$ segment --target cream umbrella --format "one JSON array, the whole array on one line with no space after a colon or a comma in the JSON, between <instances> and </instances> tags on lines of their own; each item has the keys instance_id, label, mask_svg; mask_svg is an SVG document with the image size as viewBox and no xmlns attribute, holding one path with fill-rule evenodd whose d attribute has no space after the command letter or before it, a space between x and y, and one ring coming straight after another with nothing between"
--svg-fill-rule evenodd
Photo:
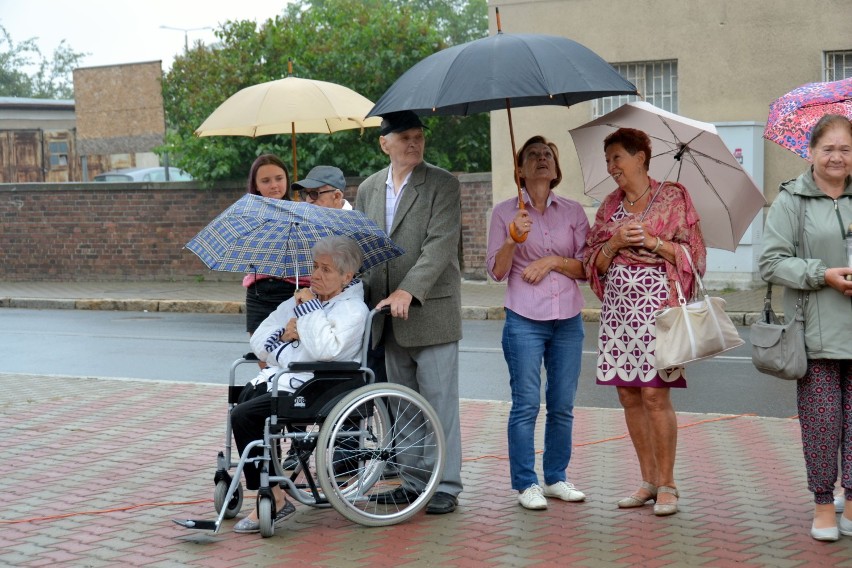
<instances>
[{"instance_id":1,"label":"cream umbrella","mask_svg":"<svg viewBox=\"0 0 852 568\"><path fill-rule=\"evenodd\" d=\"M718 134L713 124L702 122L671 113L643 101L628 103L605 115L569 131L573 139L583 174L584 192L598 200L602 200L618 186L608 172L603 145L606 136L622 127L636 128L645 132L651 138L652 154L649 174L658 181L677 181L686 188L702 221L701 228L707 246L731 251L735 250L748 227L766 203L762 194L750 176L732 154Z\"/></svg>"},{"instance_id":2,"label":"cream umbrella","mask_svg":"<svg viewBox=\"0 0 852 568\"><path fill-rule=\"evenodd\" d=\"M293 179L297 181L296 133L332 133L338 131L358 128L377 127L382 122L380 117L364 118L374 105L370 100L347 87L329 82L292 77L258 84L242 89L223 102L194 132L199 136L243 136L254 137L277 134L291 134L293 159Z\"/></svg>"}]
</instances>

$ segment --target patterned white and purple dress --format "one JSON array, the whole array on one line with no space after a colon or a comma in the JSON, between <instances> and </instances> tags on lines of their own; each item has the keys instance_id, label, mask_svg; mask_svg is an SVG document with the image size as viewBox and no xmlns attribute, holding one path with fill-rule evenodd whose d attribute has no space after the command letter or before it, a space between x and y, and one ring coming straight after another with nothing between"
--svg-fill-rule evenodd
<instances>
[{"instance_id":1,"label":"patterned white and purple dress","mask_svg":"<svg viewBox=\"0 0 852 568\"><path fill-rule=\"evenodd\" d=\"M612 264L607 272L600 315L596 384L629 387L660 387L683 388L687 386L682 367L660 370L655 369L655 355L656 333L654 312L667 302L669 293L664 265L632 265ZM620 206L611 217L616 221L630 214Z\"/></svg>"}]
</instances>

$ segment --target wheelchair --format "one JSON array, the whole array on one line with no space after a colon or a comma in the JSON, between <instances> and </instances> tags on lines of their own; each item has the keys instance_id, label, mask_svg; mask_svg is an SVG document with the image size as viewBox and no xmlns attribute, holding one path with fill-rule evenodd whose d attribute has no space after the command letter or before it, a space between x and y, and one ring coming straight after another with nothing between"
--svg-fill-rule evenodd
<instances>
[{"instance_id":1,"label":"wheelchair","mask_svg":"<svg viewBox=\"0 0 852 568\"><path fill-rule=\"evenodd\" d=\"M367 526L387 526L408 520L425 506L436 491L445 464L445 441L440 422L433 408L420 394L406 387L391 383L376 383L373 371L366 366L372 323L376 317L385 317L382 311L372 310L369 315L363 332L360 361L294 363L274 376L269 416L265 422L263 438L248 444L237 462L233 461L230 413L237 403L242 387L236 386L237 369L244 364L255 364L257 359L251 354L237 360L231 365L224 449L218 453L213 505L218 513L217 521L193 520L174 520L183 527L219 531L223 520L236 517L243 504L242 470L246 467L260 467L261 486L256 495L260 535L267 537L274 535L275 501L271 489L271 483L278 483L294 501L313 507L331 507L350 521ZM387 503L378 496L398 488L406 480L408 486L422 487L420 494L410 503ZM279 377L288 372L313 372L314 377L291 393L277 391ZM298 459L295 469L285 471L282 441L289 441ZM260 455L250 456L253 448L260 448Z\"/></svg>"}]
</instances>

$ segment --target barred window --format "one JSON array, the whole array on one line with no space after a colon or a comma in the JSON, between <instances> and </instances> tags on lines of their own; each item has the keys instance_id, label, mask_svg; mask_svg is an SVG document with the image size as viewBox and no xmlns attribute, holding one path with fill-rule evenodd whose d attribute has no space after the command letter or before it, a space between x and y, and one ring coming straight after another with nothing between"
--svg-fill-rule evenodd
<instances>
[{"instance_id":1,"label":"barred window","mask_svg":"<svg viewBox=\"0 0 852 568\"><path fill-rule=\"evenodd\" d=\"M835 81L852 77L852 51L833 51L829 52L825 52L825 81Z\"/></svg>"},{"instance_id":2,"label":"barred window","mask_svg":"<svg viewBox=\"0 0 852 568\"><path fill-rule=\"evenodd\" d=\"M64 167L68 165L68 158L69 148L67 142L61 141L63 142L49 142L49 152L50 156L49 160L51 168Z\"/></svg>"},{"instance_id":3,"label":"barred window","mask_svg":"<svg viewBox=\"0 0 852 568\"><path fill-rule=\"evenodd\" d=\"M646 101L660 108L674 113L678 113L677 66L677 60L641 62L612 64L614 68L626 79L636 85L638 92L642 94ZM593 118L599 117L617 108L630 101L639 100L639 96L621 95L593 100Z\"/></svg>"}]
</instances>

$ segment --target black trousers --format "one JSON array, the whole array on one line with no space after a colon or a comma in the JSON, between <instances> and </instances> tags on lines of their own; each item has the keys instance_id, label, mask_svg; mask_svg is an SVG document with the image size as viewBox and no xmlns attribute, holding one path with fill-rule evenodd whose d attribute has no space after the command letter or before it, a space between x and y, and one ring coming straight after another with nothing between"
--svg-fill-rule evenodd
<instances>
[{"instance_id":1,"label":"black trousers","mask_svg":"<svg viewBox=\"0 0 852 568\"><path fill-rule=\"evenodd\" d=\"M267 383L262 383L256 387L249 382L243 389L238 399L238 403L232 410L230 416L233 435L240 455L251 442L262 439L265 421L270 415L271 393L267 391ZM260 488L260 468L252 464L247 464L243 471L245 476L246 488L250 490L256 490ZM262 448L254 448L250 454L253 458L263 454Z\"/></svg>"},{"instance_id":2,"label":"black trousers","mask_svg":"<svg viewBox=\"0 0 852 568\"><path fill-rule=\"evenodd\" d=\"M252 334L262 322L282 303L292 297L296 289L294 284L275 278L266 278L258 281L246 289L246 331Z\"/></svg>"}]
</instances>

